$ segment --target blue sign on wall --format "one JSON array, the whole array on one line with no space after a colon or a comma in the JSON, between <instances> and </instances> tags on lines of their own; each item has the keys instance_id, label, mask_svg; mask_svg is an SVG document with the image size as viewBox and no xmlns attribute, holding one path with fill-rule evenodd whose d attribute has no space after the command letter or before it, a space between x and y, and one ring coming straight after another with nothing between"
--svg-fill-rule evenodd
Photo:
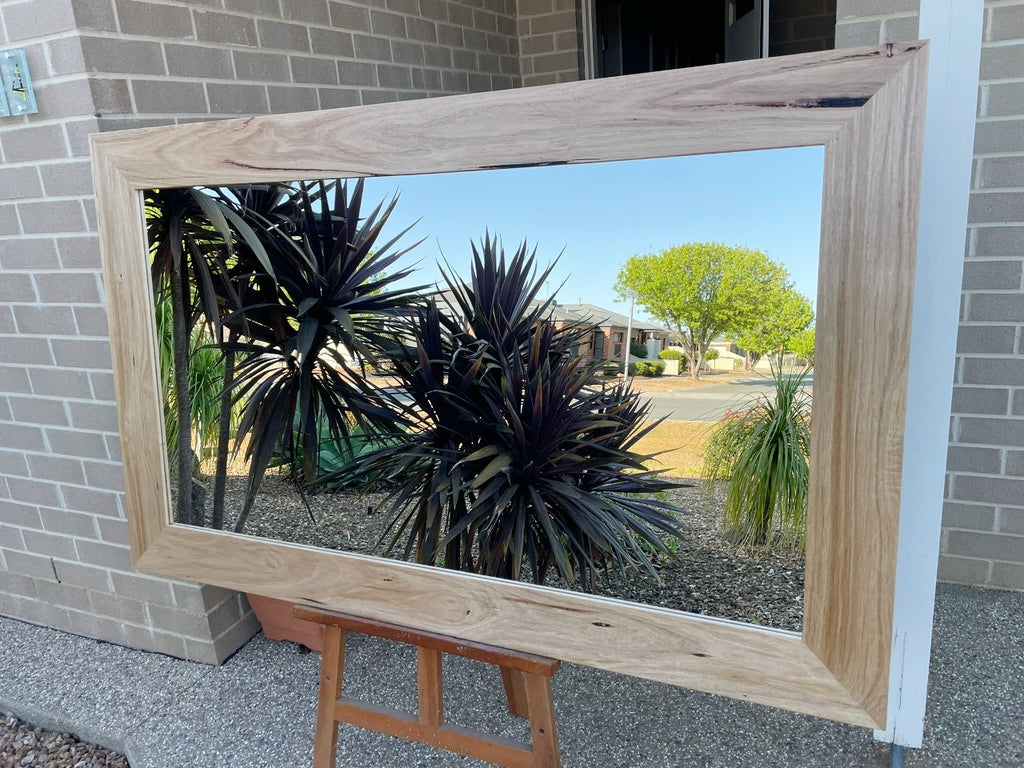
<instances>
[{"instance_id":1,"label":"blue sign on wall","mask_svg":"<svg viewBox=\"0 0 1024 768\"><path fill-rule=\"evenodd\" d=\"M0 80L2 84L0 91L0 117L36 113L38 109L24 51L23 49L0 51Z\"/></svg>"}]
</instances>

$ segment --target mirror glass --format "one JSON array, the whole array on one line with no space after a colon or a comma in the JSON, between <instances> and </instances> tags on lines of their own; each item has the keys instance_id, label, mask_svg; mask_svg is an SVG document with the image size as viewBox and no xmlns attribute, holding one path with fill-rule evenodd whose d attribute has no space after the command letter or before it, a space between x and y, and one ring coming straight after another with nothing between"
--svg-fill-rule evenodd
<instances>
[{"instance_id":1,"label":"mirror glass","mask_svg":"<svg viewBox=\"0 0 1024 768\"><path fill-rule=\"evenodd\" d=\"M736 483L737 463L783 389L800 435L809 429L823 158L821 146L693 157L366 179L359 198L356 183L291 182L277 188L152 190L147 205L174 522L380 556L416 559L418 547L430 548L430 525L419 539L411 532L422 519L394 507L402 483L431 461L453 473L474 468L463 500L479 514L452 504L441 535L454 508L473 537L435 543L433 562L526 579L543 570L544 584L797 631L802 621L803 566L798 530L775 525L798 514L799 503L782 509L764 502L786 492L768 480ZM516 471L502 456L479 447L445 458L397 450L403 435L416 434L443 385L419 379L410 393L417 341L427 345L430 316L414 307L425 302L443 307L437 328L460 337L464 356L484 334L451 293L471 278L474 248L496 237L510 262L522 242L535 257L533 305L556 331L550 341L561 360L593 374L587 392L620 392L597 409L622 408L624 378L642 406L631 434L649 429L634 443L603 434L597 418L576 428L571 439L651 456L644 465L679 487L631 489L638 467L587 453L587 469L572 466L563 443L553 442L546 456L568 468L557 475L572 488L567 506L592 505L583 527L549 533L540 522L491 526L481 509L510 502L486 481ZM616 538L616 525L597 501L613 474L619 513L670 514L680 530L658 533L662 546L644 541L643 526L625 525L627 542L609 552L593 542ZM454 408L463 423L443 429L471 440L484 431L481 413ZM374 485L350 470L357 456L384 449ZM596 491L582 478L594 465L606 473ZM650 564L621 573L615 566L617 556ZM560 542L532 560L530 540ZM576 581L559 576L559 543ZM424 481L443 502L449 487L436 478ZM722 514L729 503L742 512L729 527ZM799 478L798 459L790 457L783 473ZM590 548L574 559L571 545L578 540ZM353 397L363 412L359 419L346 410ZM548 374L529 381L559 387ZM806 450L806 436L787 448ZM475 398L487 384L470 383Z\"/></svg>"}]
</instances>

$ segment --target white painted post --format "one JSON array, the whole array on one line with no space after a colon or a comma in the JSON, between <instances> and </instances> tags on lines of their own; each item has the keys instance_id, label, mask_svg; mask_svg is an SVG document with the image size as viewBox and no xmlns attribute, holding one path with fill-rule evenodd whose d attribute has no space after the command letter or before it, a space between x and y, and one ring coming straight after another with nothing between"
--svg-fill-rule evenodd
<instances>
[{"instance_id":1,"label":"white painted post","mask_svg":"<svg viewBox=\"0 0 1024 768\"><path fill-rule=\"evenodd\" d=\"M925 139L904 448L888 718L886 731L875 731L876 739L909 748L922 745L949 425L975 124L984 0L921 0L919 38L930 40Z\"/></svg>"}]
</instances>

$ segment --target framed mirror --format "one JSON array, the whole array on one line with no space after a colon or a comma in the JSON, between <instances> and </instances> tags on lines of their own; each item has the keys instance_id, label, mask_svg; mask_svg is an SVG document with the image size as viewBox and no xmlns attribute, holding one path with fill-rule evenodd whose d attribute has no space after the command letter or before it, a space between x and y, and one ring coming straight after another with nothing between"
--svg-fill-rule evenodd
<instances>
[{"instance_id":1,"label":"framed mirror","mask_svg":"<svg viewBox=\"0 0 1024 768\"><path fill-rule=\"evenodd\" d=\"M95 135L92 152L124 460L126 497L133 556L139 570L294 600L852 723L883 728L886 720L895 564L922 133L925 54L921 43L813 54L495 93ZM799 146L824 147L814 416L803 633L795 634L617 600L383 559L172 523L144 208L145 190L274 182L297 179L406 175L648 159Z\"/></svg>"},{"instance_id":2,"label":"framed mirror","mask_svg":"<svg viewBox=\"0 0 1024 768\"><path fill-rule=\"evenodd\" d=\"M812 323L820 237L823 148L815 146L694 156L362 179L361 229L382 222L366 257L347 249L325 259L324 232L307 221L340 195L354 205L355 181L291 182L253 187L164 189L147 191L147 227L155 281L158 342L175 521L312 546L427 562L430 553L405 551L404 511L429 494L426 484L401 497L394 494L408 481L390 476L400 457L389 454L381 483L370 483L354 463L405 435L389 424L359 423L351 414L360 404L346 400L358 374L381 395L399 392L410 402L417 382L403 381L388 354L370 349L382 322L396 339L408 338L412 303L430 298L458 317L441 270L464 282L472 272L473 252L490 233L509 256L523 242L536 251L536 305L555 299L542 316L572 338L564 363L601 361L589 388L617 388L627 332L634 337L630 383L653 412L637 416L636 431L660 415L667 420L639 439L634 448L683 487L661 487L658 496L686 531L637 551L629 547L640 531L622 536L618 550L592 541L576 548L574 575L580 577L581 551L601 551L600 564L640 561L635 568L595 568L588 579L563 578L553 566L540 582L682 611L801 631L803 583L802 539L807 472L799 472L799 510L772 549L740 547L720 530L725 495L698 481L704 447L726 413L746 412L774 388L772 369L782 367L774 348ZM723 259L745 267L715 298L714 325L697 328L698 338L714 338L727 321L737 329L728 344L714 342L724 357L699 382L670 374L653 379L658 353L688 333L673 316L647 321L614 288L625 260L653 258L669 251L707 265L709 279ZM597 466L569 462L586 427L554 444L530 439L546 427L531 420L530 436L470 428L445 436L392 402L396 418L412 417L419 427L401 455L407 459L427 442L471 455L476 447L500 445L515 459L497 480L503 496L510 476L522 476L542 444L547 478L570 478L575 489L592 480ZM187 245L179 256L191 305L188 351L176 360L169 229L178 220ZM468 533L460 550L471 557L444 556L444 567L482 572L508 539L485 537L490 515ZM573 531L581 514L600 521L604 502L624 500L612 486L602 484L596 503L570 511L554 493L555 525ZM308 380L290 375L303 367L291 347L307 314L323 329L311 335ZM476 378L470 409L502 400L489 373ZM809 397L794 397L794 433L802 434L809 421ZM546 411L548 427L580 410L576 401ZM547 400L563 401L565 379L545 379ZM360 269L366 286L349 294L350 279L328 278ZM275 442L266 464L250 461L258 442ZM448 503L438 527L449 531L460 508ZM227 216L228 239L210 222L210 210ZM358 305L350 331L341 326L338 311ZM181 398L177 366L186 368L189 396ZM304 420L296 404L311 400L316 415ZM522 537L542 544L546 537L535 525ZM393 254L397 259L377 273L369 267ZM330 428L339 423L355 430L350 440ZM470 355L478 338L455 341ZM489 542L486 558L478 556L481 541ZM520 506L537 523L530 501ZM306 450L306 434L315 435L316 445ZM298 243L307 258L293 261ZM809 396L810 373L799 391ZM249 247L255 237L265 258ZM605 420L602 407L591 418Z\"/></svg>"}]
</instances>

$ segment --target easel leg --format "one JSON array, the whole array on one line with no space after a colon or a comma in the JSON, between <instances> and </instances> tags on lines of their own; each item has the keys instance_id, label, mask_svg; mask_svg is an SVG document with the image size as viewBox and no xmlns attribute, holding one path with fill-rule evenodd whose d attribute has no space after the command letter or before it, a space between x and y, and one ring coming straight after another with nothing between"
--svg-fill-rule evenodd
<instances>
[{"instance_id":1,"label":"easel leg","mask_svg":"<svg viewBox=\"0 0 1024 768\"><path fill-rule=\"evenodd\" d=\"M890 749L890 768L903 768L904 762L905 748L901 745L892 742Z\"/></svg>"},{"instance_id":2,"label":"easel leg","mask_svg":"<svg viewBox=\"0 0 1024 768\"><path fill-rule=\"evenodd\" d=\"M334 707L340 695L343 681L347 632L337 627L327 626L324 629L324 641L317 712L317 719L314 742L313 768L335 768L338 722L334 718Z\"/></svg>"},{"instance_id":3,"label":"easel leg","mask_svg":"<svg viewBox=\"0 0 1024 768\"><path fill-rule=\"evenodd\" d=\"M524 673L534 755L535 755L534 768L561 768L560 756L551 687L551 678L541 675Z\"/></svg>"},{"instance_id":4,"label":"easel leg","mask_svg":"<svg viewBox=\"0 0 1024 768\"><path fill-rule=\"evenodd\" d=\"M434 726L442 726L444 719L443 685L442 680L442 655L439 651L418 646L417 651L418 679L418 717L420 722Z\"/></svg>"},{"instance_id":5,"label":"easel leg","mask_svg":"<svg viewBox=\"0 0 1024 768\"><path fill-rule=\"evenodd\" d=\"M500 672L508 703L509 711L513 716L526 719L529 715L524 677L524 672L501 666Z\"/></svg>"}]
</instances>

